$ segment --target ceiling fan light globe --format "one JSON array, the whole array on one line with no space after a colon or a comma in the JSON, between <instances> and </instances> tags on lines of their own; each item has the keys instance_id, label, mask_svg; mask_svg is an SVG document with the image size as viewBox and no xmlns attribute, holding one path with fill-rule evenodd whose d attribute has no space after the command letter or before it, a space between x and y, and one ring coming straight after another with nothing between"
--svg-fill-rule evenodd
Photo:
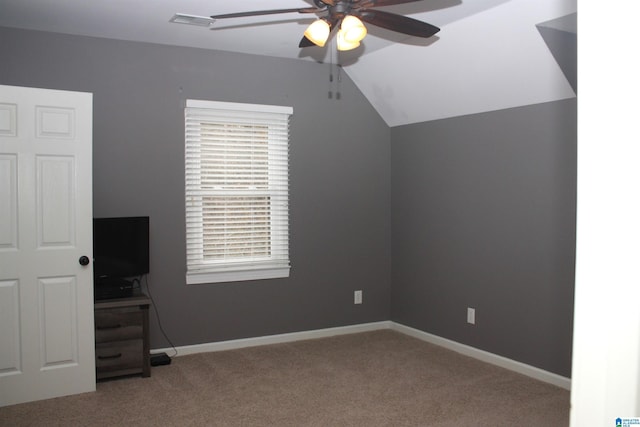
<instances>
[{"instance_id":1,"label":"ceiling fan light globe","mask_svg":"<svg viewBox=\"0 0 640 427\"><path fill-rule=\"evenodd\" d=\"M308 26L304 33L304 36L316 45L322 47L324 46L328 38L330 33L330 29L329 25L326 21L322 19L318 19Z\"/></svg>"},{"instance_id":2,"label":"ceiling fan light globe","mask_svg":"<svg viewBox=\"0 0 640 427\"><path fill-rule=\"evenodd\" d=\"M347 15L343 20L341 25L341 29L344 33L344 39L349 42L359 42L364 39L367 33L367 30L361 20L356 17L351 15Z\"/></svg>"},{"instance_id":3,"label":"ceiling fan light globe","mask_svg":"<svg viewBox=\"0 0 640 427\"><path fill-rule=\"evenodd\" d=\"M346 51L354 49L361 45L359 41L349 41L345 39L345 31L341 29L338 31L337 38L337 49L340 51Z\"/></svg>"}]
</instances>

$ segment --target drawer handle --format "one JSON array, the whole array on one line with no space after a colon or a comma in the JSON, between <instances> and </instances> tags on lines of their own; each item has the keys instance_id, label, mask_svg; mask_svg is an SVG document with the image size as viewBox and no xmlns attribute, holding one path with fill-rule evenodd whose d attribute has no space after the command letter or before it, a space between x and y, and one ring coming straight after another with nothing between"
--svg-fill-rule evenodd
<instances>
[{"instance_id":1,"label":"drawer handle","mask_svg":"<svg viewBox=\"0 0 640 427\"><path fill-rule=\"evenodd\" d=\"M99 326L98 325L97 330L104 330L117 329L122 327L121 323L116 325L110 326Z\"/></svg>"},{"instance_id":2,"label":"drawer handle","mask_svg":"<svg viewBox=\"0 0 640 427\"><path fill-rule=\"evenodd\" d=\"M98 356L98 359L103 360L112 359L116 359L121 357L122 355L122 353L118 353L118 354L107 356Z\"/></svg>"}]
</instances>

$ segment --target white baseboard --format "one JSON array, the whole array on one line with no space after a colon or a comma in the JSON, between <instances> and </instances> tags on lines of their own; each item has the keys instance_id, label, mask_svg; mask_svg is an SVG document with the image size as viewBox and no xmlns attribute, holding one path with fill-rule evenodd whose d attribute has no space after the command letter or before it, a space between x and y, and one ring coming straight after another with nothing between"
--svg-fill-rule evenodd
<instances>
[{"instance_id":1,"label":"white baseboard","mask_svg":"<svg viewBox=\"0 0 640 427\"><path fill-rule=\"evenodd\" d=\"M571 389L571 379L516 361L416 329L391 321L377 322L339 327L298 332L258 337L217 342L176 347L177 356L209 352L223 351L258 346L291 342L386 329L390 329L404 334L457 352L465 355L530 377L569 390ZM166 352L171 355L174 348L153 349L152 353Z\"/></svg>"},{"instance_id":2,"label":"white baseboard","mask_svg":"<svg viewBox=\"0 0 640 427\"><path fill-rule=\"evenodd\" d=\"M467 356L519 373L544 382L552 384L567 390L571 390L571 379L510 359L450 340L416 329L395 322L391 322L392 324L391 329L419 339L454 351Z\"/></svg>"},{"instance_id":3,"label":"white baseboard","mask_svg":"<svg viewBox=\"0 0 640 427\"><path fill-rule=\"evenodd\" d=\"M388 321L377 322L314 330L258 337L225 341L177 347L177 356L180 356L205 352L212 352L237 349L258 346L299 341L313 339L371 331L383 329L390 329L392 322ZM164 349L153 349L151 353L165 352L172 355L173 348L166 348Z\"/></svg>"}]
</instances>

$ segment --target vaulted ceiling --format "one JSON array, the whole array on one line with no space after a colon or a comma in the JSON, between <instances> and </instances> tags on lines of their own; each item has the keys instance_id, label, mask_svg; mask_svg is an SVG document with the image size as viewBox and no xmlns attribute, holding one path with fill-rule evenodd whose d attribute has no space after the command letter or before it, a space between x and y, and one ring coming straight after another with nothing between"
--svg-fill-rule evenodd
<instances>
[{"instance_id":1,"label":"vaulted ceiling","mask_svg":"<svg viewBox=\"0 0 640 427\"><path fill-rule=\"evenodd\" d=\"M230 51L342 65L343 70L356 84L389 126L393 126L533 104L575 97L576 0L424 0L380 9L408 16L441 27L441 32L429 39L418 39L368 25L369 33L360 47L353 51L338 53L332 41L324 47L297 48L302 34L316 15L291 13L220 20L200 26L171 23L171 18L177 13L200 16L269 9L302 8L313 5L312 0L121 0L99 1L75 0L0 0L0 26Z\"/></svg>"}]
</instances>

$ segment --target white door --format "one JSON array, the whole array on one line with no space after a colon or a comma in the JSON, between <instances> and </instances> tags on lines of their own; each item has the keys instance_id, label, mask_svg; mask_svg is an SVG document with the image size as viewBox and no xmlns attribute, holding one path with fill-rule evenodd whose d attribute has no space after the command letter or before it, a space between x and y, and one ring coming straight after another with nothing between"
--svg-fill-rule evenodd
<instances>
[{"instance_id":1,"label":"white door","mask_svg":"<svg viewBox=\"0 0 640 427\"><path fill-rule=\"evenodd\" d=\"M92 94L38 89L0 85L0 406L95 390L95 377L92 264L82 266L79 261L83 255L92 260Z\"/></svg>"}]
</instances>

